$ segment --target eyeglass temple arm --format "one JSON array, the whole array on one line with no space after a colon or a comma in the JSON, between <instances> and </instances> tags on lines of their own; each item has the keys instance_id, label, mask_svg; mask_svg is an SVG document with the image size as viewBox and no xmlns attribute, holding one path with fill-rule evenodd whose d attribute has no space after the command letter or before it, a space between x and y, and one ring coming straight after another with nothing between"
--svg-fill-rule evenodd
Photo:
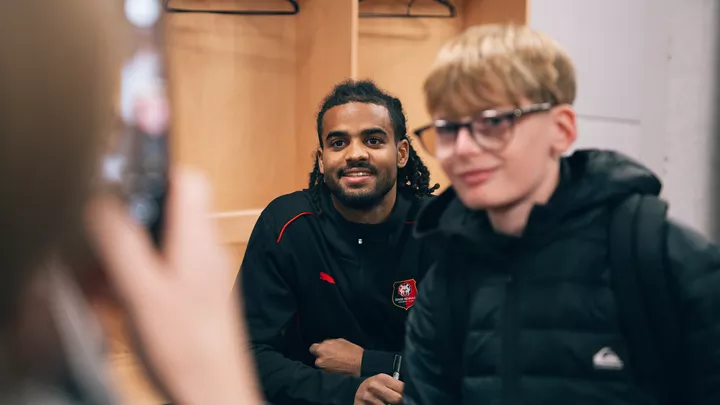
<instances>
[{"instance_id":1,"label":"eyeglass temple arm","mask_svg":"<svg viewBox=\"0 0 720 405\"><path fill-rule=\"evenodd\" d=\"M422 133L423 132L429 129L434 125L432 124L428 124L423 126L422 126L414 130L413 132L417 137L421 137Z\"/></svg>"}]
</instances>

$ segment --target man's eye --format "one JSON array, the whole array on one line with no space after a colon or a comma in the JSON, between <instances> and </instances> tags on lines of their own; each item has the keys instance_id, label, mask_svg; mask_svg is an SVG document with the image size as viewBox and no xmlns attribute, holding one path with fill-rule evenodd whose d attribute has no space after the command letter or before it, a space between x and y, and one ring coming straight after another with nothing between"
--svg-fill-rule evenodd
<instances>
[{"instance_id":1,"label":"man's eye","mask_svg":"<svg viewBox=\"0 0 720 405\"><path fill-rule=\"evenodd\" d=\"M331 146L335 148L339 148L345 145L343 140L336 140L332 142L331 141Z\"/></svg>"},{"instance_id":2,"label":"man's eye","mask_svg":"<svg viewBox=\"0 0 720 405\"><path fill-rule=\"evenodd\" d=\"M367 142L371 145L376 146L381 144L382 142L380 139L376 138L369 138Z\"/></svg>"}]
</instances>

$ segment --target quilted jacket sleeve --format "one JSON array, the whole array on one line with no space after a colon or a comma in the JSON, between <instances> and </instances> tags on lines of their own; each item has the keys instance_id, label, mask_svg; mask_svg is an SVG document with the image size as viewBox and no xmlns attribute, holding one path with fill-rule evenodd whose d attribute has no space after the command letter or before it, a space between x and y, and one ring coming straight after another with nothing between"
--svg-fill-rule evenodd
<instances>
[{"instance_id":1,"label":"quilted jacket sleeve","mask_svg":"<svg viewBox=\"0 0 720 405\"><path fill-rule=\"evenodd\" d=\"M669 267L677 281L680 303L680 324L682 328L680 339L682 362L681 374L686 378L683 402L689 405L703 405L720 404L720 248L690 229L671 223L668 232L668 253Z\"/></svg>"}]
</instances>

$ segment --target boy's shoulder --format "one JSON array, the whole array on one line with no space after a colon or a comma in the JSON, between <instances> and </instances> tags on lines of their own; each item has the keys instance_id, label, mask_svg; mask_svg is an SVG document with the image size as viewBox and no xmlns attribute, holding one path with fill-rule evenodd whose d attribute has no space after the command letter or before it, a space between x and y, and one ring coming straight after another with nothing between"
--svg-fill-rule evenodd
<instances>
[{"instance_id":1,"label":"boy's shoulder","mask_svg":"<svg viewBox=\"0 0 720 405\"><path fill-rule=\"evenodd\" d=\"M720 247L694 228L672 219L667 219L666 242L667 262L681 280L693 281L709 272L720 272ZM720 292L720 277L717 277L718 290Z\"/></svg>"}]
</instances>

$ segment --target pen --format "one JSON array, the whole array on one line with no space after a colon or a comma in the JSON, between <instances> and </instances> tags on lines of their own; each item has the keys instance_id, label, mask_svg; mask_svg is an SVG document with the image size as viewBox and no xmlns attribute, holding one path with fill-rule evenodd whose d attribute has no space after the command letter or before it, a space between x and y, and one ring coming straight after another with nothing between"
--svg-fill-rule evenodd
<instances>
[{"instance_id":1,"label":"pen","mask_svg":"<svg viewBox=\"0 0 720 405\"><path fill-rule=\"evenodd\" d=\"M393 364L393 372L392 377L397 380L401 379L400 378L400 372L402 360L402 355L398 354L395 354Z\"/></svg>"},{"instance_id":2,"label":"pen","mask_svg":"<svg viewBox=\"0 0 720 405\"><path fill-rule=\"evenodd\" d=\"M394 357L392 371L392 376L394 379L399 380L400 378L400 372L402 360L402 356L399 354L395 354ZM391 404L386 404L389 405Z\"/></svg>"}]
</instances>

